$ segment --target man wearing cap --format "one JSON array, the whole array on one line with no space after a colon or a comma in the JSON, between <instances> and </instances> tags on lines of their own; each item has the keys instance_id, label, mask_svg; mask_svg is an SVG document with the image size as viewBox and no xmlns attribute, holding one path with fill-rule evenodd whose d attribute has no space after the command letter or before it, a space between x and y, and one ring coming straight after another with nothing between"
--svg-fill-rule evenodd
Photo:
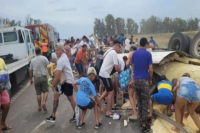
<instances>
[{"instance_id":1,"label":"man wearing cap","mask_svg":"<svg viewBox=\"0 0 200 133\"><path fill-rule=\"evenodd\" d=\"M46 117L46 121L53 122L55 122L56 116L56 112L59 102L59 98L62 92L63 93L67 96L67 98L71 105L73 110L75 111L75 108L76 104L73 98L73 88L72 83L74 82L74 78L72 72L72 71L69 60L64 52L64 45L61 43L57 43L55 46L55 51L58 58L56 70L55 70L53 79L52 83L52 87L54 94L53 112L52 113L47 119ZM59 81L62 73L63 75L64 73L65 81L64 83L59 83ZM71 120L70 118L70 121L71 123L75 122L75 114ZM58 85L58 84L61 86L60 88Z\"/></svg>"},{"instance_id":2,"label":"man wearing cap","mask_svg":"<svg viewBox=\"0 0 200 133\"><path fill-rule=\"evenodd\" d=\"M151 129L149 124L148 122L148 118L149 100L150 96L149 95L149 85L152 85L153 70L152 61L152 57L151 53L146 50L147 49L149 44L146 38L141 38L140 43L140 48L133 53L132 58L132 74L133 72L131 83L133 83L133 78L136 92L138 99L139 117L141 120L141 126L143 127L142 131L145 132L150 130Z\"/></svg>"},{"instance_id":3,"label":"man wearing cap","mask_svg":"<svg viewBox=\"0 0 200 133\"><path fill-rule=\"evenodd\" d=\"M105 88L105 90L100 98L100 100L106 97L107 95L107 107L106 116L112 118L113 116L111 110L111 104L113 97L114 93L113 89L115 88L112 85L112 81L110 75L114 67L117 72L121 72L122 71L119 66L117 55L117 54L120 50L120 42L117 40L115 40L113 44L113 48L109 49L104 55L104 60L102 65L100 69L99 76L101 80L102 81Z\"/></svg>"},{"instance_id":4,"label":"man wearing cap","mask_svg":"<svg viewBox=\"0 0 200 133\"><path fill-rule=\"evenodd\" d=\"M102 108L101 103L99 99L94 86L92 82L95 79L96 75L96 69L95 71L94 67L89 67L87 73L88 76L87 77L83 77L79 79L73 83L73 86L76 92L77 92L76 99L77 104L82 111L82 113L79 125L78 124L78 129L82 129L85 124L84 121L84 119L87 109L91 109L94 108L95 118L96 122L95 129L99 129L102 124L103 123L99 122L98 113L98 106L102 113L104 112L103 106ZM89 97L87 96L90 94L94 97L95 101ZM77 86L78 84L79 88L78 90Z\"/></svg>"},{"instance_id":5,"label":"man wearing cap","mask_svg":"<svg viewBox=\"0 0 200 133\"><path fill-rule=\"evenodd\" d=\"M79 78L84 76L85 75L84 72L83 67L84 69L84 65L86 65L87 60L86 55L87 45L85 44L83 44L81 49L79 49L76 55L75 62L74 60L76 68L79 74Z\"/></svg>"}]
</instances>

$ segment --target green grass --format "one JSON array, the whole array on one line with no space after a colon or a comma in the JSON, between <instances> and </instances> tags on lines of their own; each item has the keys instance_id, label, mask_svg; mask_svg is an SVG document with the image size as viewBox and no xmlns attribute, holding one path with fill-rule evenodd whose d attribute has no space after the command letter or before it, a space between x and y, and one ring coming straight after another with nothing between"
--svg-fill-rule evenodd
<instances>
[{"instance_id":1,"label":"green grass","mask_svg":"<svg viewBox=\"0 0 200 133\"><path fill-rule=\"evenodd\" d=\"M149 41L150 39L150 37L153 36L153 37L157 43L160 48L167 48L168 44L169 41L171 37L174 33L164 33L160 34L151 34L145 35L137 34L139 35L134 35L134 42L137 37L139 41L141 39L139 38L146 37ZM192 39L198 31L191 31L189 32L182 32L185 34L191 37ZM129 35L128 37L130 37Z\"/></svg>"}]
</instances>

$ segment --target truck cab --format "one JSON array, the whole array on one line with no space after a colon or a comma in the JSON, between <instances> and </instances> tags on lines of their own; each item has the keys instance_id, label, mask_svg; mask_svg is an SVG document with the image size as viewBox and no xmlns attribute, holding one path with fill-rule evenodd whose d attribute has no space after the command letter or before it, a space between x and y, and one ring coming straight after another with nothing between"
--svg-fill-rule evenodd
<instances>
[{"instance_id":1,"label":"truck cab","mask_svg":"<svg viewBox=\"0 0 200 133\"><path fill-rule=\"evenodd\" d=\"M4 59L5 62L7 67L8 72L10 75L10 79L11 79L17 84L18 84L25 78L27 74L30 61L35 57L35 50L33 37L32 32L30 29L24 28L19 26L11 27L2 26L1 28L0 26L0 58Z\"/></svg>"}]
</instances>

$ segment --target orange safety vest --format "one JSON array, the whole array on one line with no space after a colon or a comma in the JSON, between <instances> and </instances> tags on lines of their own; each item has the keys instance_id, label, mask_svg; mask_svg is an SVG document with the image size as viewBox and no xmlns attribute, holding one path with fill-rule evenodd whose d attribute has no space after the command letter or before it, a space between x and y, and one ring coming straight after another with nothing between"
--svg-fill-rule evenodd
<instances>
[{"instance_id":1,"label":"orange safety vest","mask_svg":"<svg viewBox=\"0 0 200 133\"><path fill-rule=\"evenodd\" d=\"M43 43L41 44L42 52L48 52L48 46L47 48L48 44L47 43Z\"/></svg>"}]
</instances>

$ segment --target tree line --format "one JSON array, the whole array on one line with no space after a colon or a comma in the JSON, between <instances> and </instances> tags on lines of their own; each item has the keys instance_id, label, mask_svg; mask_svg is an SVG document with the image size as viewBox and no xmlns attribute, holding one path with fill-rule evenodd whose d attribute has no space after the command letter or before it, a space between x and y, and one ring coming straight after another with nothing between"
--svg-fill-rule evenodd
<instances>
[{"instance_id":1,"label":"tree line","mask_svg":"<svg viewBox=\"0 0 200 133\"><path fill-rule=\"evenodd\" d=\"M9 18L4 18L0 17L0 26L3 25L3 26L7 25L12 26L21 26L21 22L22 23L19 19L19 21L13 20L7 19ZM40 24L43 22L39 19L35 19L30 16L32 15L26 15L25 20L25 26L29 25Z\"/></svg>"},{"instance_id":2,"label":"tree line","mask_svg":"<svg viewBox=\"0 0 200 133\"><path fill-rule=\"evenodd\" d=\"M190 31L194 31L199 30L199 25L200 19L196 18L191 18L186 20L181 18L172 18L166 17L163 19L160 18L155 16L151 16L150 18L146 19L142 19L140 23L138 24L131 18L127 18L126 22L125 19L120 17L114 18L114 16L110 14L109 14L104 18L106 19L95 18L94 23L94 34L98 36L99 37L109 36L118 35L122 33L131 35L140 33L141 34L149 34L166 33L179 32ZM140 30L139 32L139 28L140 26Z\"/></svg>"}]
</instances>

